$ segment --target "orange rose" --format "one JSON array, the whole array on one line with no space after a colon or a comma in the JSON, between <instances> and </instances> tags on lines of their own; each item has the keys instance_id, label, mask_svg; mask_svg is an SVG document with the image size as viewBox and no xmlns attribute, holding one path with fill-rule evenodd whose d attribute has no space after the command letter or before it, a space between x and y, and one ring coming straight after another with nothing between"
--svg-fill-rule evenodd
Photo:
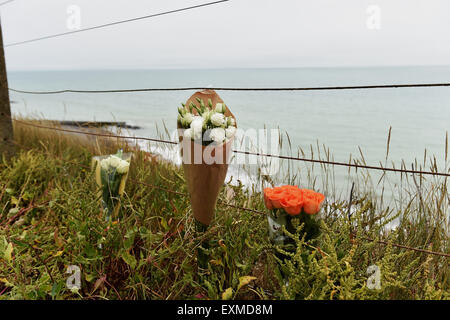
<instances>
[{"instance_id":1,"label":"orange rose","mask_svg":"<svg viewBox=\"0 0 450 320\"><path fill-rule=\"evenodd\" d=\"M264 199L266 207L270 210L275 209L282 209L287 213L291 215L298 215L303 211L307 214L314 215L320 210L321 205L325 198L324 195L308 189L301 189L296 186L284 185L284 186L272 188L264 188Z\"/></svg>"},{"instance_id":2,"label":"orange rose","mask_svg":"<svg viewBox=\"0 0 450 320\"><path fill-rule=\"evenodd\" d=\"M288 214L293 215L297 215L301 213L303 203L301 194L297 193L299 194L293 195L295 194L291 194L281 201L281 204L283 208Z\"/></svg>"},{"instance_id":3,"label":"orange rose","mask_svg":"<svg viewBox=\"0 0 450 320\"><path fill-rule=\"evenodd\" d=\"M264 188L264 198L266 207L270 210L275 209L273 208L279 209L283 208L286 212L293 215L298 215L301 211L301 194L300 189L296 186L284 185L284 186L272 188Z\"/></svg>"},{"instance_id":4,"label":"orange rose","mask_svg":"<svg viewBox=\"0 0 450 320\"><path fill-rule=\"evenodd\" d=\"M264 198L265 204L267 208L267 209L272 210L273 208L273 207L272 203L270 199L270 195L272 194L272 189L270 188L265 188L264 191Z\"/></svg>"},{"instance_id":5,"label":"orange rose","mask_svg":"<svg viewBox=\"0 0 450 320\"><path fill-rule=\"evenodd\" d=\"M273 207L277 209L283 208L280 202L285 196L285 191L281 188L274 188L271 193L269 197Z\"/></svg>"}]
</instances>

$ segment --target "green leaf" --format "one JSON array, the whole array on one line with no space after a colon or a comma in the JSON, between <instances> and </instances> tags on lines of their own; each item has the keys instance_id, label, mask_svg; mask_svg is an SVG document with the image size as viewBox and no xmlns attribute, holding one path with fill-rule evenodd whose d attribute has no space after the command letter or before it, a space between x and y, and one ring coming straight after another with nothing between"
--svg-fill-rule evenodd
<instances>
[{"instance_id":1,"label":"green leaf","mask_svg":"<svg viewBox=\"0 0 450 320\"><path fill-rule=\"evenodd\" d=\"M97 252L95 248L89 243L87 243L84 250L85 253L88 258L94 258L97 254Z\"/></svg>"},{"instance_id":2,"label":"green leaf","mask_svg":"<svg viewBox=\"0 0 450 320\"><path fill-rule=\"evenodd\" d=\"M34 196L31 192L30 194L28 191L21 197L25 200L29 200L34 198Z\"/></svg>"},{"instance_id":3,"label":"green leaf","mask_svg":"<svg viewBox=\"0 0 450 320\"><path fill-rule=\"evenodd\" d=\"M8 243L8 244L5 250L4 254L4 258L5 258L7 262L11 262L12 258L13 247L12 243Z\"/></svg>"},{"instance_id":4,"label":"green leaf","mask_svg":"<svg viewBox=\"0 0 450 320\"><path fill-rule=\"evenodd\" d=\"M163 218L161 218L161 225L165 230L169 230L169 227L165 219Z\"/></svg>"},{"instance_id":5,"label":"green leaf","mask_svg":"<svg viewBox=\"0 0 450 320\"><path fill-rule=\"evenodd\" d=\"M13 196L11 198L11 204L16 205L18 205L20 201L20 200Z\"/></svg>"},{"instance_id":6,"label":"green leaf","mask_svg":"<svg viewBox=\"0 0 450 320\"><path fill-rule=\"evenodd\" d=\"M256 277L250 276L239 277L239 285L237 289L237 291L238 291L244 286L248 284L252 281L257 279Z\"/></svg>"},{"instance_id":7,"label":"green leaf","mask_svg":"<svg viewBox=\"0 0 450 320\"><path fill-rule=\"evenodd\" d=\"M96 276L93 274L85 274L85 278L87 282L91 282L94 278L95 279Z\"/></svg>"},{"instance_id":8,"label":"green leaf","mask_svg":"<svg viewBox=\"0 0 450 320\"><path fill-rule=\"evenodd\" d=\"M15 207L17 208L11 208L8 213L8 218L10 218L15 215L19 212L19 208Z\"/></svg>"},{"instance_id":9,"label":"green leaf","mask_svg":"<svg viewBox=\"0 0 450 320\"><path fill-rule=\"evenodd\" d=\"M128 253L129 252L123 251L121 255L121 256L126 263L133 269L136 267L137 262L136 258Z\"/></svg>"},{"instance_id":10,"label":"green leaf","mask_svg":"<svg viewBox=\"0 0 450 320\"><path fill-rule=\"evenodd\" d=\"M231 287L227 289L222 293L222 300L230 300L232 298L233 294L233 290Z\"/></svg>"},{"instance_id":11,"label":"green leaf","mask_svg":"<svg viewBox=\"0 0 450 320\"><path fill-rule=\"evenodd\" d=\"M10 281L9 283L8 279L4 278L0 278L0 282L5 283L3 284L7 287L14 287L14 286Z\"/></svg>"},{"instance_id":12,"label":"green leaf","mask_svg":"<svg viewBox=\"0 0 450 320\"><path fill-rule=\"evenodd\" d=\"M52 298L54 298L58 296L62 289L64 285L65 284L61 281L59 282L55 282L52 287L51 294Z\"/></svg>"}]
</instances>

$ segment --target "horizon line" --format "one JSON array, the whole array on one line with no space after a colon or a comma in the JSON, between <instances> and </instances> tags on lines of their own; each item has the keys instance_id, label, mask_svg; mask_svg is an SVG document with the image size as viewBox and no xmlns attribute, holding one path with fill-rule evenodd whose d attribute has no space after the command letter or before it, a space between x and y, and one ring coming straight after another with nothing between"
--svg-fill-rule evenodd
<instances>
[{"instance_id":1,"label":"horizon line","mask_svg":"<svg viewBox=\"0 0 450 320\"><path fill-rule=\"evenodd\" d=\"M350 66L289 66L245 67L241 66L231 67L153 67L139 68L135 67L125 68L113 68L115 67L107 68L52 68L44 69L46 68L24 69L7 69L8 72L57 72L80 71L144 71L159 70L163 71L165 70L169 71L186 70L245 70L290 69L354 69L387 68L406 68L417 67L421 68L428 67L450 67L450 64L422 65L418 64L416 65L376 65L368 66L370 65Z\"/></svg>"}]
</instances>

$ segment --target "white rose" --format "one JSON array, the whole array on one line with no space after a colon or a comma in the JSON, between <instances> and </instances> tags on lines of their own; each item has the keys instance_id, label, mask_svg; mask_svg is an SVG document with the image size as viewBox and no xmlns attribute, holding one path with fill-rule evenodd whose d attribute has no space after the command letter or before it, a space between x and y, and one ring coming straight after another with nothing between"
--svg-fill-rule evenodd
<instances>
[{"instance_id":1,"label":"white rose","mask_svg":"<svg viewBox=\"0 0 450 320\"><path fill-rule=\"evenodd\" d=\"M193 131L193 139L196 140L202 140L202 136L203 134L202 130L197 130Z\"/></svg>"},{"instance_id":2,"label":"white rose","mask_svg":"<svg viewBox=\"0 0 450 320\"><path fill-rule=\"evenodd\" d=\"M183 134L184 138L188 139L192 139L193 135L193 131L191 127L190 129L186 129Z\"/></svg>"},{"instance_id":3,"label":"white rose","mask_svg":"<svg viewBox=\"0 0 450 320\"><path fill-rule=\"evenodd\" d=\"M107 158L100 161L101 170L102 169L106 171L109 169L109 158Z\"/></svg>"},{"instance_id":4,"label":"white rose","mask_svg":"<svg viewBox=\"0 0 450 320\"><path fill-rule=\"evenodd\" d=\"M216 112L224 114L222 113L225 113L226 109L225 105L221 103L217 103L215 109Z\"/></svg>"},{"instance_id":5,"label":"white rose","mask_svg":"<svg viewBox=\"0 0 450 320\"><path fill-rule=\"evenodd\" d=\"M210 136L213 141L217 143L222 143L225 139L225 130L222 128L215 128L211 130Z\"/></svg>"},{"instance_id":6,"label":"white rose","mask_svg":"<svg viewBox=\"0 0 450 320\"><path fill-rule=\"evenodd\" d=\"M204 120L203 117L199 116L195 116L191 124L191 128L193 132L193 138L194 140L198 140L202 138L202 133Z\"/></svg>"},{"instance_id":7,"label":"white rose","mask_svg":"<svg viewBox=\"0 0 450 320\"><path fill-rule=\"evenodd\" d=\"M231 138L235 135L236 131L236 127L232 126L229 127L225 130L226 138Z\"/></svg>"},{"instance_id":8,"label":"white rose","mask_svg":"<svg viewBox=\"0 0 450 320\"><path fill-rule=\"evenodd\" d=\"M194 116L192 121L191 124L191 128L195 130L197 128L201 128L203 126L204 118L200 116Z\"/></svg>"},{"instance_id":9,"label":"white rose","mask_svg":"<svg viewBox=\"0 0 450 320\"><path fill-rule=\"evenodd\" d=\"M109 165L114 168L116 168L121 164L119 163L123 160L118 157L114 155L113 155L109 157Z\"/></svg>"},{"instance_id":10,"label":"white rose","mask_svg":"<svg viewBox=\"0 0 450 320\"><path fill-rule=\"evenodd\" d=\"M214 126L219 127L223 126L225 123L225 116L221 113L214 113L211 117L211 122Z\"/></svg>"},{"instance_id":11,"label":"white rose","mask_svg":"<svg viewBox=\"0 0 450 320\"><path fill-rule=\"evenodd\" d=\"M129 170L129 165L130 165L128 161L123 160L122 159L117 167L117 173L122 174L124 174L128 172Z\"/></svg>"}]
</instances>

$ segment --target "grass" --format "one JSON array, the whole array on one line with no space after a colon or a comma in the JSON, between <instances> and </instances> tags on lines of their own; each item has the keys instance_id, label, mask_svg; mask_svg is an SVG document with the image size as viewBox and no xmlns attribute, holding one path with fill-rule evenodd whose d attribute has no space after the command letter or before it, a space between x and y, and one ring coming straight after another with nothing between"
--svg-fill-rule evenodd
<instances>
[{"instance_id":1,"label":"grass","mask_svg":"<svg viewBox=\"0 0 450 320\"><path fill-rule=\"evenodd\" d=\"M446 253L450 252L448 236L448 198L447 181L427 180L420 176L418 181L402 176L402 197L400 205L394 208L384 205L373 188L366 187L368 172L359 171L360 182L355 189L350 216L348 201L335 195L320 214L322 233L315 243L306 243L295 234L290 235L297 241L297 252L283 266L289 273L287 287L280 274L274 248L269 244L266 216L230 207L223 203L265 211L261 193L228 184L222 191L213 224L205 234L196 234L182 170L174 165L161 161L120 141L94 139L15 124L17 155L9 161L3 159L0 168L0 299L322 299L449 299L449 259L391 246L398 244ZM101 215L96 183L90 167L92 155L115 153L119 147L134 153L121 211L123 218L109 227ZM312 186L317 179L328 180L333 174L332 168L312 166L303 170L305 184ZM213 243L209 250L210 262L207 270L197 270L196 249L205 238ZM66 285L67 269L71 264L81 268L81 289L69 290ZM376 264L381 270L381 290L367 288L368 268ZM385 228L394 218L399 221L397 228ZM389 245L364 240L367 238L383 240ZM291 171L286 179L299 179ZM166 188L179 193L168 193Z\"/></svg>"}]
</instances>

